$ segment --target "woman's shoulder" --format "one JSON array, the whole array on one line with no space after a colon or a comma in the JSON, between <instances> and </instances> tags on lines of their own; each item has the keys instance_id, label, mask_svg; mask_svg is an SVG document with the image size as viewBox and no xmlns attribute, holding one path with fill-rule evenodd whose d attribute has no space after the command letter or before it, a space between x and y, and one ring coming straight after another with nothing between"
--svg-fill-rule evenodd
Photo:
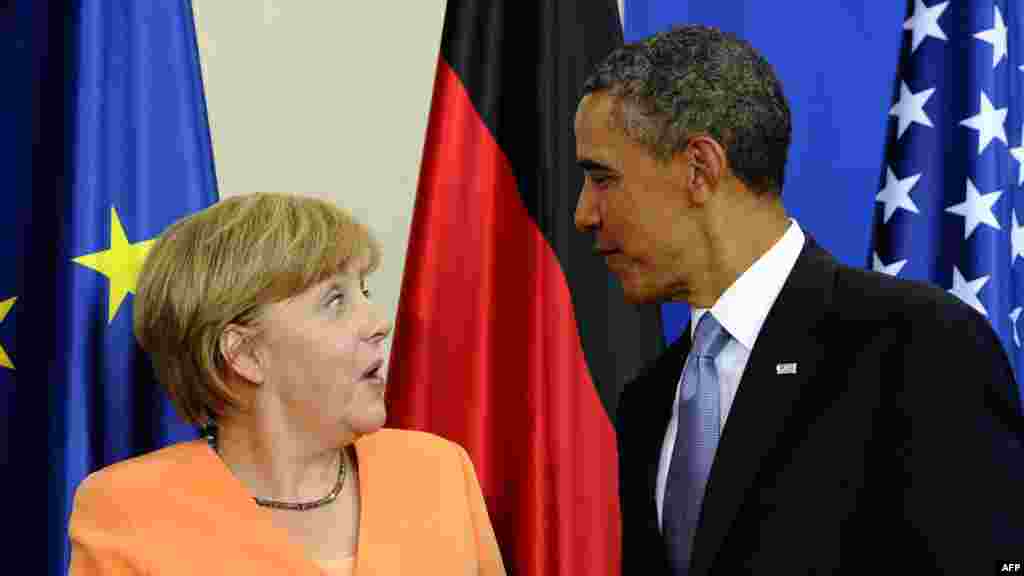
<instances>
[{"instance_id":1,"label":"woman's shoulder","mask_svg":"<svg viewBox=\"0 0 1024 576\"><path fill-rule=\"evenodd\" d=\"M76 502L97 498L103 499L104 495L115 494L121 500L129 499L134 495L140 498L149 498L154 491L163 491L170 478L181 478L185 469L197 467L203 461L202 452L209 449L204 441L198 440L174 444L151 452L117 462L102 468L88 475L76 490Z\"/></svg>"},{"instance_id":2,"label":"woman's shoulder","mask_svg":"<svg viewBox=\"0 0 1024 576\"><path fill-rule=\"evenodd\" d=\"M357 441L357 448L360 456L371 456L375 459L385 460L398 459L408 462L416 460L430 460L437 461L444 458L469 459L464 447L455 442L435 434L421 431L396 429L392 428L383 428L375 432L361 438Z\"/></svg>"},{"instance_id":3,"label":"woman's shoulder","mask_svg":"<svg viewBox=\"0 0 1024 576\"><path fill-rule=\"evenodd\" d=\"M421 450L454 451L462 450L458 444L441 436L432 433L420 431L390 428L383 428L359 439L358 443L362 446L372 447L376 449L423 451Z\"/></svg>"},{"instance_id":4,"label":"woman's shoulder","mask_svg":"<svg viewBox=\"0 0 1024 576\"><path fill-rule=\"evenodd\" d=\"M466 450L457 443L434 434L416 431L389 429L381 429L356 441L360 481L373 488L363 495L369 500L368 508L381 505L383 501L388 502L387 509L402 510L409 515L418 510L427 517L435 513L439 502L446 502L451 514L459 515L457 501L467 505L467 486L477 484L474 466Z\"/></svg>"}]
</instances>

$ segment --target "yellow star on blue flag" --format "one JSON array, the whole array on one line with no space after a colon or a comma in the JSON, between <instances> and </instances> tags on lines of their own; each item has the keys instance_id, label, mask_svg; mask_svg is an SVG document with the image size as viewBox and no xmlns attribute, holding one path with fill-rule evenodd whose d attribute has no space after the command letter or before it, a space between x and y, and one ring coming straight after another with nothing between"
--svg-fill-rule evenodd
<instances>
[{"instance_id":1,"label":"yellow star on blue flag","mask_svg":"<svg viewBox=\"0 0 1024 576\"><path fill-rule=\"evenodd\" d=\"M109 292L108 323L112 322L128 293L135 293L137 279L145 258L155 240L151 239L133 243L129 242L115 207L111 207L111 222L110 245L108 249L77 257L72 261L101 273L109 279Z\"/></svg>"},{"instance_id":2,"label":"yellow star on blue flag","mask_svg":"<svg viewBox=\"0 0 1024 576\"><path fill-rule=\"evenodd\" d=\"M0 323L4 320L12 308L17 298L13 297L0 301ZM12 361L4 348L0 344L0 367L8 368L12 370L15 368Z\"/></svg>"},{"instance_id":3,"label":"yellow star on blue flag","mask_svg":"<svg viewBox=\"0 0 1024 576\"><path fill-rule=\"evenodd\" d=\"M23 282L40 285L38 307L25 298L37 295L13 283L0 297L19 296L18 304L1 328L20 339L3 341L24 374L36 347L27 346L17 322L36 321L44 331L50 327L57 345L37 350L47 367L48 386L20 387L31 391L41 388L48 402L50 482L55 504L48 508L49 541L55 545L45 559L47 576L65 576L72 557L67 524L79 485L91 473L116 462L197 437L197 429L181 418L153 373L151 362L134 334L131 294L136 294L141 267L161 233L178 220L212 205L217 199L216 180L191 3L178 0L117 1L83 0L76 2L65 47L73 81L63 87L67 101L74 103L66 116L68 135L53 155L76 177L65 180L56 199L31 197L30 207L40 206L35 229L39 248L27 254L42 273ZM12 382L17 373L0 369ZM0 378L0 404L6 389ZM43 210L47 201L57 209ZM24 133L32 134L30 121Z\"/></svg>"}]
</instances>

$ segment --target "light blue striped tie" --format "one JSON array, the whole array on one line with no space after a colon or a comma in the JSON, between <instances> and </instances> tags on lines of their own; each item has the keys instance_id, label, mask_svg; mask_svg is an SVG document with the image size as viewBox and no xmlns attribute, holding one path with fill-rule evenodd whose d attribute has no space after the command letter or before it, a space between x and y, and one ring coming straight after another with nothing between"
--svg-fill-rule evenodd
<instances>
[{"instance_id":1,"label":"light blue striped tie","mask_svg":"<svg viewBox=\"0 0 1024 576\"><path fill-rule=\"evenodd\" d=\"M686 576L688 572L694 535L699 517L706 484L717 447L720 433L720 387L714 360L730 338L710 312L706 312L698 323L692 347L683 371L679 396L677 435L670 464L663 504L662 524L669 562L675 576Z\"/></svg>"}]
</instances>

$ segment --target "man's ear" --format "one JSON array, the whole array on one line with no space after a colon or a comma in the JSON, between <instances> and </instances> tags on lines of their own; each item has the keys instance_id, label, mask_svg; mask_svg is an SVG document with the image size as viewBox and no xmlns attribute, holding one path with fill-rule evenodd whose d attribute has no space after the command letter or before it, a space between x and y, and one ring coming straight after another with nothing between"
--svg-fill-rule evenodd
<instances>
[{"instance_id":1,"label":"man's ear","mask_svg":"<svg viewBox=\"0 0 1024 576\"><path fill-rule=\"evenodd\" d=\"M248 381L254 383L262 383L264 378L261 362L253 345L255 332L253 328L231 323L227 325L221 334L219 341L220 352L224 360L226 367Z\"/></svg>"},{"instance_id":2,"label":"man's ear","mask_svg":"<svg viewBox=\"0 0 1024 576\"><path fill-rule=\"evenodd\" d=\"M727 168L727 160L724 148L711 136L702 134L691 137L685 150L680 154L676 155L676 162L685 162L685 168L683 172L687 187L690 191L692 204L703 205L714 195L725 176Z\"/></svg>"}]
</instances>

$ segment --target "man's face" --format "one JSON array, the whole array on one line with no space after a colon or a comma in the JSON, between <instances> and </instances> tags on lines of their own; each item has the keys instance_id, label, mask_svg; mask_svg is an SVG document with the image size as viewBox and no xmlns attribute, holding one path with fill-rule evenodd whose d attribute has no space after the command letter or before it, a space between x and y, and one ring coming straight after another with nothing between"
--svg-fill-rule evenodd
<instances>
[{"instance_id":1,"label":"man's face","mask_svg":"<svg viewBox=\"0 0 1024 576\"><path fill-rule=\"evenodd\" d=\"M575 128L577 160L586 175L575 213L576 228L581 232L592 231L595 236L595 250L603 256L609 269L621 281L627 302L646 303L686 297L688 284L703 251L704 241L697 232L686 186L688 166L685 155L679 154L666 161L657 160L645 146L626 135L613 116L620 104L606 92L595 92L583 98L576 113Z\"/></svg>"}]
</instances>

